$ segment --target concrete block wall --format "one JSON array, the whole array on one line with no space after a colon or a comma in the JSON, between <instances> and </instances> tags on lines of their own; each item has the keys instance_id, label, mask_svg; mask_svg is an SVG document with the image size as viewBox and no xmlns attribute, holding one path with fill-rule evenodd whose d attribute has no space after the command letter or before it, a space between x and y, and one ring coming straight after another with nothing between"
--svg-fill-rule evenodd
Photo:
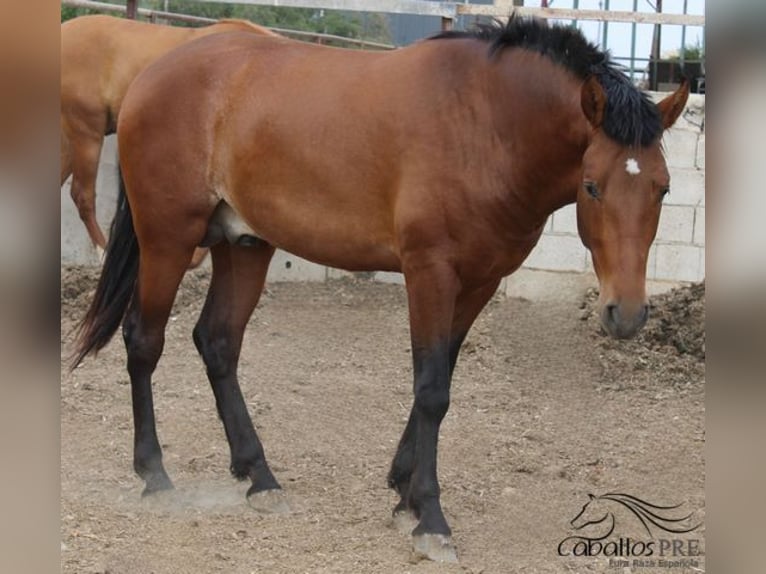
<instances>
[{"instance_id":1,"label":"concrete block wall","mask_svg":"<svg viewBox=\"0 0 766 574\"><path fill-rule=\"evenodd\" d=\"M671 178L671 192L665 199L656 240L650 252L647 270L650 292L664 291L680 282L701 281L705 275L705 96L692 94L678 123L665 133L663 142ZM573 288L596 284L590 256L580 241L577 229L575 205L569 205L551 215L539 242L521 269L502 283L501 290L509 295L540 299L554 297ZM67 183L62 189L61 264L99 264L98 258L89 241L70 198ZM346 272L323 267L283 252L276 253L269 272L268 281L321 281L346 276ZM114 137L108 137L104 147L97 186L97 212L103 229L108 230L113 212L116 195L116 149ZM404 283L401 273L373 273L374 279L385 282ZM654 94L656 100L665 94Z\"/></svg>"}]
</instances>

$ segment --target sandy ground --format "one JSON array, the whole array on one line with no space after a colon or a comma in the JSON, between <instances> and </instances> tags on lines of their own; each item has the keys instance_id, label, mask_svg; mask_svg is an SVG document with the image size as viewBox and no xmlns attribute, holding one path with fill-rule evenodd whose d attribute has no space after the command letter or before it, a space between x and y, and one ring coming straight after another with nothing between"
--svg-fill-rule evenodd
<instances>
[{"instance_id":1,"label":"sandy ground","mask_svg":"<svg viewBox=\"0 0 766 574\"><path fill-rule=\"evenodd\" d=\"M271 284L247 331L240 367L243 392L273 468L287 494L293 512L285 515L261 515L245 503L246 485L228 475L228 448L201 362L190 338L208 285L206 271L196 271L185 280L167 331L166 349L154 378L155 405L166 467L177 488L174 492L141 500L142 483L132 471L132 419L124 350L119 336L99 355L71 373L61 370L61 565L64 573L262 573L337 572L423 573L704 572L704 555L681 567L643 568L632 562L618 565L605 557L560 557L556 551L561 540L576 533L570 523L592 495L623 491L659 505L682 504L695 523L704 523L704 288L660 300L646 336L639 341L613 342L600 335L589 293L580 305L497 298L485 309L468 338L453 381L452 405L442 427L439 456L442 502L459 554L458 566L419 561L412 556L410 537L388 526L396 495L386 488L386 474L411 404L411 361L404 288L349 279L321 284ZM73 327L86 310L96 275L91 269L62 269L62 367ZM615 510L620 536L641 531L630 516ZM653 533L654 538L696 539L704 554L704 525L688 535Z\"/></svg>"}]
</instances>

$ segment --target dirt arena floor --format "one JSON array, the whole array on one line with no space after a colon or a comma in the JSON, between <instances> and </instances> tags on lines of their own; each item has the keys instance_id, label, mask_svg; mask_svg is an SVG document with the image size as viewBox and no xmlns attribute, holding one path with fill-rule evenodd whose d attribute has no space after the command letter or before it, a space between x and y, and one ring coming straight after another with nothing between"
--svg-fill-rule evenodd
<instances>
[{"instance_id":1,"label":"dirt arena floor","mask_svg":"<svg viewBox=\"0 0 766 574\"><path fill-rule=\"evenodd\" d=\"M73 328L87 308L97 275L93 269L62 268L61 493L61 572L76 574L255 573L417 573L704 572L704 284L655 298L652 320L638 340L618 343L602 336L593 312L594 293L586 293L580 305L497 298L485 309L467 339L453 382L452 405L442 427L439 455L442 501L460 560L456 566L420 561L411 553L411 538L388 525L396 497L386 486L386 474L411 405L411 359L404 288L350 279L318 284L271 284L251 322L244 343L240 367L242 388L271 465L286 492L292 511L286 515L260 515L245 500L246 485L228 475L228 448L204 371L190 337L209 281L205 270L188 274L167 330L165 352L154 378L155 407L166 466L177 490L141 500L142 483L132 471L132 418L124 349L119 335L101 354L69 374L64 368ZM681 505L688 524L701 526L689 534L643 533L630 515L614 511L618 528L611 538L633 534L646 540L682 539L683 548L701 553L684 563L681 555L647 568L629 558L623 563L605 556L558 556L559 543L577 533L570 523L590 497L612 492L627 493L657 505Z\"/></svg>"}]
</instances>

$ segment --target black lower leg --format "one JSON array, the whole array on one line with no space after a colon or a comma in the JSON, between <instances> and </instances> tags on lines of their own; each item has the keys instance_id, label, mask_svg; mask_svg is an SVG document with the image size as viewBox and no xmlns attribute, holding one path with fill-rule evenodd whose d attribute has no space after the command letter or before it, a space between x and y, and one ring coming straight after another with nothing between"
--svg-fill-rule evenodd
<instances>
[{"instance_id":1,"label":"black lower leg","mask_svg":"<svg viewBox=\"0 0 766 574\"><path fill-rule=\"evenodd\" d=\"M419 523L412 534L436 534L449 535L451 531L442 512L440 501L440 489L437 476L437 451L439 427L449 407L450 373L449 343L445 342L430 349L414 349L415 382L414 387L415 434L414 461L409 487L408 504L414 509L419 519Z\"/></svg>"},{"instance_id":2,"label":"black lower leg","mask_svg":"<svg viewBox=\"0 0 766 574\"><path fill-rule=\"evenodd\" d=\"M231 454L230 470L236 478L242 480L249 478L253 482L246 495L262 491L281 488L266 462L264 450L255 430L244 401L236 373L242 336L232 335L209 326L201 319L194 331L194 341L205 363L209 380L214 394L219 415L223 423ZM203 312L203 318L207 315Z\"/></svg>"},{"instance_id":3,"label":"black lower leg","mask_svg":"<svg viewBox=\"0 0 766 574\"><path fill-rule=\"evenodd\" d=\"M416 405L413 404L407 424L398 445L388 476L388 486L396 491L400 496L400 500L394 508L393 513L411 510L415 511L408 500L409 496L410 481L414 466L416 445L417 412ZM467 334L463 333L453 338L449 346L449 378L451 379L458 358L459 350Z\"/></svg>"},{"instance_id":4,"label":"black lower leg","mask_svg":"<svg viewBox=\"0 0 766 574\"><path fill-rule=\"evenodd\" d=\"M151 383L151 377L162 350L163 336L150 337L140 333L133 314L128 316L124 324L123 333L128 355L128 370L130 378L134 426L134 470L145 482L144 495L163 490L172 489L173 485L164 468L162 461L162 453L156 430Z\"/></svg>"},{"instance_id":5,"label":"black lower leg","mask_svg":"<svg viewBox=\"0 0 766 574\"><path fill-rule=\"evenodd\" d=\"M399 443L389 471L387 482L389 487L395 490L400 496L400 500L394 509L393 514L406 511L411 510L408 503L410 479L414 465L415 445L416 412L413 406L408 421Z\"/></svg>"}]
</instances>

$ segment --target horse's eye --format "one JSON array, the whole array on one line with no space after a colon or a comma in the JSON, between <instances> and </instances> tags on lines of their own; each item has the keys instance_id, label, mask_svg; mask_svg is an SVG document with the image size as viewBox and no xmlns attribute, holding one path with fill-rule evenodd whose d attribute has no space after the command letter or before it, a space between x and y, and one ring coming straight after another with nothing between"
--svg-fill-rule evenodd
<instances>
[{"instance_id":1,"label":"horse's eye","mask_svg":"<svg viewBox=\"0 0 766 574\"><path fill-rule=\"evenodd\" d=\"M599 199L599 194L597 184L591 181L584 181L584 187L586 191L589 195L595 199Z\"/></svg>"}]
</instances>

